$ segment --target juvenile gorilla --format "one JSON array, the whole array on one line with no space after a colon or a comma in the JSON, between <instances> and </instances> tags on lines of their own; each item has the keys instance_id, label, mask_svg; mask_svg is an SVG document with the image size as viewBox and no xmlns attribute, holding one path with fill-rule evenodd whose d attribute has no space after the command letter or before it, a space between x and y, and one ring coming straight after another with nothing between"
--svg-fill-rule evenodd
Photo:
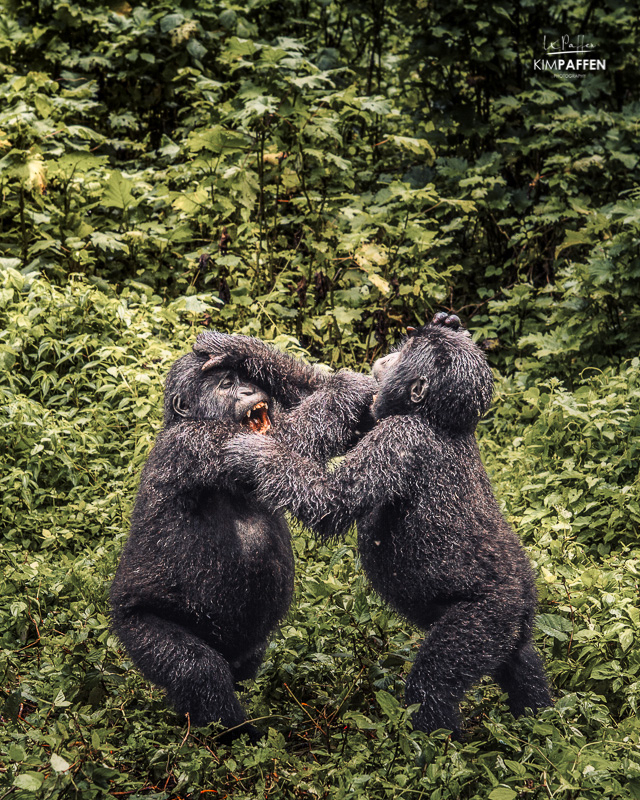
<instances>
[{"instance_id":1,"label":"juvenile gorilla","mask_svg":"<svg viewBox=\"0 0 640 800\"><path fill-rule=\"evenodd\" d=\"M516 715L550 705L551 699L542 663L531 641L536 598L534 578L524 549L499 510L474 437L475 425L489 408L494 379L482 353L456 318L442 313L403 342L397 350L374 364L373 372L380 384L372 411L377 423L332 473L270 441L241 436L226 448L230 466L239 478L255 487L256 494L273 509L284 506L323 537L339 536L357 521L359 550L364 569L374 589L401 614L427 633L406 683L406 703L421 703L413 724L424 732L446 727L459 736L459 703L465 691L484 675L492 675L509 695L510 710Z\"/></svg>"},{"instance_id":2,"label":"juvenile gorilla","mask_svg":"<svg viewBox=\"0 0 640 800\"><path fill-rule=\"evenodd\" d=\"M197 726L219 719L225 726L257 738L257 730L249 723L235 692L235 683L256 676L270 634L285 615L292 597L294 564L289 532L282 513L271 511L228 476L222 446L244 431L278 437L288 447L320 461L344 450L363 411L371 401L373 380L345 372L330 376L252 339L207 332L199 336L192 353L180 358L171 368L165 385L164 426L144 468L132 516L131 529L110 593L114 628L136 666L150 680L165 689L170 703Z\"/></svg>"}]
</instances>

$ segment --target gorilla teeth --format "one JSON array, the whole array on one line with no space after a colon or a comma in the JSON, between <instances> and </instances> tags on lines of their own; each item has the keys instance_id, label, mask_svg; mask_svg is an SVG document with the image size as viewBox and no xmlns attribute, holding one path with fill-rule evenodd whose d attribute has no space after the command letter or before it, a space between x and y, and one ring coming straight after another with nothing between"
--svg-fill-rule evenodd
<instances>
[{"instance_id":1,"label":"gorilla teeth","mask_svg":"<svg viewBox=\"0 0 640 800\"><path fill-rule=\"evenodd\" d=\"M265 434L271 427L271 423L268 414L268 407L266 402L260 401L251 409L247 411L242 421L242 425L249 428L249 431L260 434Z\"/></svg>"}]
</instances>

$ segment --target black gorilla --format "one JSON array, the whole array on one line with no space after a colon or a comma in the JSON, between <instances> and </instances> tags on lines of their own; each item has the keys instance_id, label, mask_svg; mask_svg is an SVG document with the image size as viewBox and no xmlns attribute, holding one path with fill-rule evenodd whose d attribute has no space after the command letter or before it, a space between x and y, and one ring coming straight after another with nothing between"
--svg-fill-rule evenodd
<instances>
[{"instance_id":1,"label":"black gorilla","mask_svg":"<svg viewBox=\"0 0 640 800\"><path fill-rule=\"evenodd\" d=\"M226 471L222 445L245 430L272 436L309 457L323 460L347 448L358 419L371 401L373 380L346 372L330 376L252 339L208 332L199 335L193 352L179 359L171 368L165 385L164 426L145 465L132 517L130 533L110 593L113 627L135 664L147 678L165 689L170 703L197 726L215 720L255 738L258 732L249 723L234 690L236 682L256 676L270 634L285 615L292 597L294 564L289 532L282 513L268 511L258 498L252 498Z\"/></svg>"},{"instance_id":2,"label":"black gorilla","mask_svg":"<svg viewBox=\"0 0 640 800\"><path fill-rule=\"evenodd\" d=\"M508 694L511 711L518 716L528 707L536 711L552 702L542 663L531 642L536 599L534 576L524 550L501 513L481 461L473 430L490 405L493 377L482 352L459 326L459 320L440 312L432 323L415 332L394 352L374 364L373 372L380 384L372 411L377 423L332 473L274 442L241 436L226 448L229 463L240 480L254 486L258 497L272 508L285 507L323 537L340 536L355 520L362 564L372 585L398 612L427 633L406 683L406 703L420 703L413 725L427 732L443 727L459 735L458 704L465 691L486 674L493 676Z\"/></svg>"}]
</instances>

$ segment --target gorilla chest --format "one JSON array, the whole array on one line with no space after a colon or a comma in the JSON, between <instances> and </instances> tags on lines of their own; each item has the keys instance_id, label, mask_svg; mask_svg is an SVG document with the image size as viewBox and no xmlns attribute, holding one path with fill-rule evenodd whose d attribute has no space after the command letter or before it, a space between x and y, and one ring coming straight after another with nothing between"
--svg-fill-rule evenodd
<instances>
[{"instance_id":1,"label":"gorilla chest","mask_svg":"<svg viewBox=\"0 0 640 800\"><path fill-rule=\"evenodd\" d=\"M222 591L231 595L259 596L266 597L290 593L293 580L294 563L289 530L284 519L278 515L270 515L246 502L236 502L234 498L219 498L216 503L204 504L200 510L197 543L192 552L192 568L202 576L202 590L205 595L212 591ZM236 601L241 602L242 598L236 596Z\"/></svg>"},{"instance_id":2,"label":"gorilla chest","mask_svg":"<svg viewBox=\"0 0 640 800\"><path fill-rule=\"evenodd\" d=\"M280 561L290 549L288 541L288 533L281 530L274 520L258 514L236 515L233 521L233 546L239 550L239 558L248 564L255 562L259 565L267 561Z\"/></svg>"}]
</instances>

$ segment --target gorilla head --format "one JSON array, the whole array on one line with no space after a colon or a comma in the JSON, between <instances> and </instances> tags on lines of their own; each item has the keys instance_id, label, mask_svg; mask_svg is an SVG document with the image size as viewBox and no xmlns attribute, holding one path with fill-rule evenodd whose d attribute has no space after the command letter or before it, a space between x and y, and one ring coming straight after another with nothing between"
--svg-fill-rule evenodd
<instances>
[{"instance_id":1,"label":"gorilla head","mask_svg":"<svg viewBox=\"0 0 640 800\"><path fill-rule=\"evenodd\" d=\"M215 420L233 423L255 433L266 433L271 427L270 414L270 399L268 394L235 370L217 367L203 356L191 353L179 359L172 367L166 380L164 402L164 423L166 427L188 419Z\"/></svg>"},{"instance_id":2,"label":"gorilla head","mask_svg":"<svg viewBox=\"0 0 640 800\"><path fill-rule=\"evenodd\" d=\"M460 327L460 322L457 316L439 312L430 323L417 330L411 329L408 336L394 352L376 361L373 367L373 376L379 381L379 390L372 411L377 420L397 414L420 413L435 428L444 429L451 433L465 433L473 430L490 405L493 388L493 376L483 353L473 342L468 332Z\"/></svg>"}]
</instances>

